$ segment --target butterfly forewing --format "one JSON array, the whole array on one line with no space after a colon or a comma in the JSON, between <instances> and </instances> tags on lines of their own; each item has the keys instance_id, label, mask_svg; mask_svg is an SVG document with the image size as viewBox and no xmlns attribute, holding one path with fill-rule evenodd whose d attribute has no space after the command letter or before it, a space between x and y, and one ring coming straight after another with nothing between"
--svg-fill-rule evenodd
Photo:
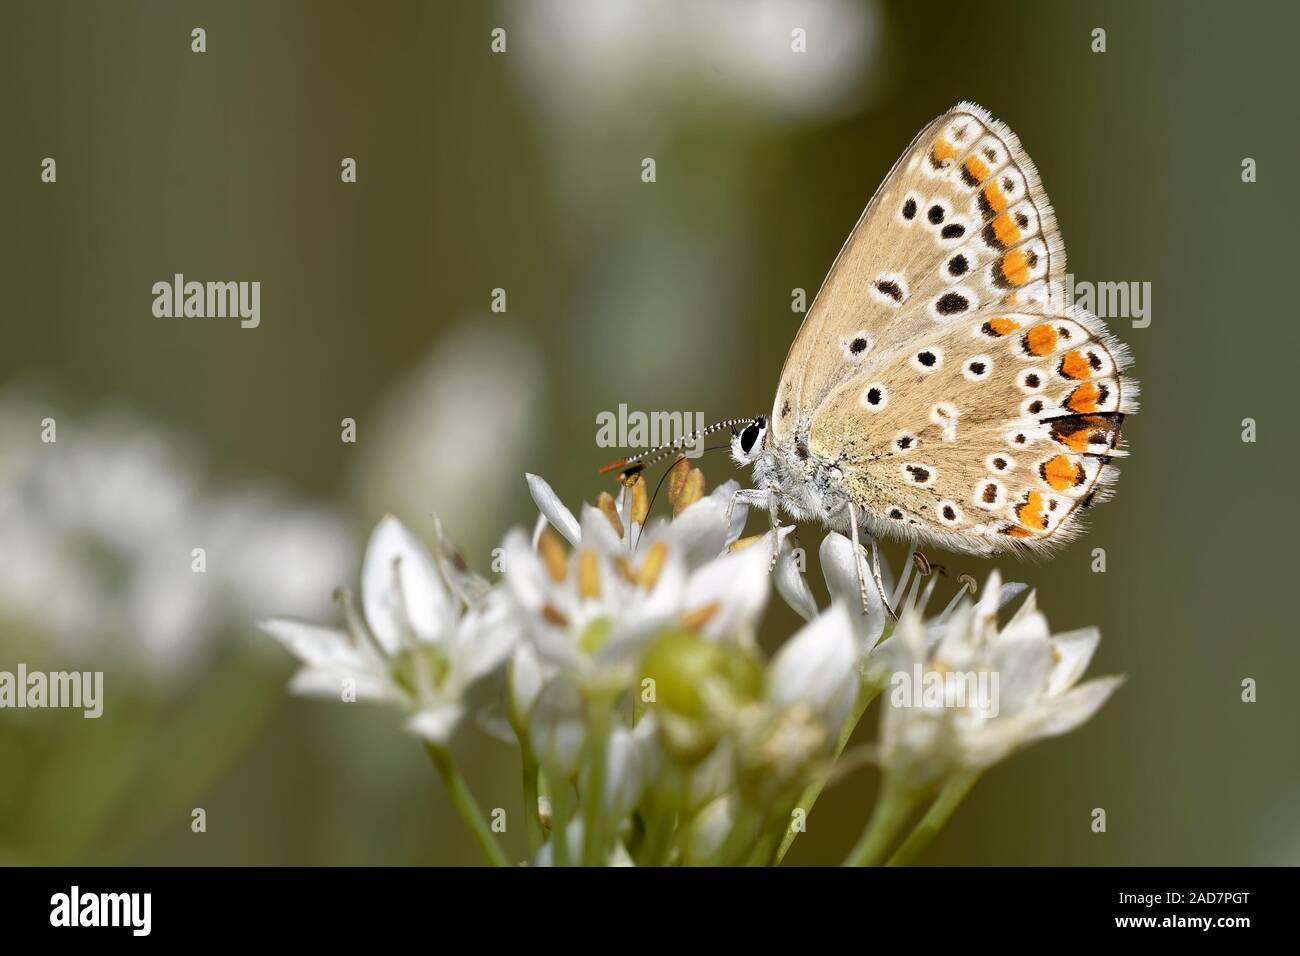
<instances>
[{"instance_id":1,"label":"butterfly forewing","mask_svg":"<svg viewBox=\"0 0 1300 956\"><path fill-rule=\"evenodd\" d=\"M781 441L806 425L817 406L835 386L893 348L934 327L1004 301L1043 299L1047 281L1062 281L1066 261L1052 211L1033 165L1010 130L977 105L964 103L927 126L904 153L868 205L834 263L787 356L773 411L774 438Z\"/></svg>"}]
</instances>

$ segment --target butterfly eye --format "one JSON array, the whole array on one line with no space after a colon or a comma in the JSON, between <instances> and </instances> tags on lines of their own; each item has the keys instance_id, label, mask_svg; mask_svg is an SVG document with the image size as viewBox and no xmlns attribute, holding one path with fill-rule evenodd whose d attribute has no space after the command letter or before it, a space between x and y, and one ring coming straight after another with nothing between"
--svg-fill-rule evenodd
<instances>
[{"instance_id":1,"label":"butterfly eye","mask_svg":"<svg viewBox=\"0 0 1300 956\"><path fill-rule=\"evenodd\" d=\"M745 454L749 454L752 450L759 436L761 430L758 424L752 423L743 430L740 440L742 450Z\"/></svg>"}]
</instances>

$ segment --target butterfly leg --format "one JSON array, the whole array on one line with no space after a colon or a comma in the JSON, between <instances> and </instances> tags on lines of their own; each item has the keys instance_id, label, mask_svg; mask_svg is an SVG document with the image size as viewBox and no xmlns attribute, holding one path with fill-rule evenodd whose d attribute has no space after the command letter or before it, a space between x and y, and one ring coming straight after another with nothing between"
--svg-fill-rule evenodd
<instances>
[{"instance_id":1,"label":"butterfly leg","mask_svg":"<svg viewBox=\"0 0 1300 956\"><path fill-rule=\"evenodd\" d=\"M741 489L734 493L725 514L725 524L730 529L733 510L736 504L742 502L750 506L764 506L768 512L771 529L773 533L773 547L769 565L769 572L774 569L779 559L781 544L779 531L780 523L779 505L784 493L774 485L765 490L759 489Z\"/></svg>"},{"instance_id":2,"label":"butterfly leg","mask_svg":"<svg viewBox=\"0 0 1300 956\"><path fill-rule=\"evenodd\" d=\"M858 516L856 507L850 500L849 505L851 535L861 599L864 612L869 611L866 583L859 539ZM878 547L875 537L873 534L870 538L871 548L871 570L874 584L886 613L897 621L897 616L890 604L885 592L880 569Z\"/></svg>"},{"instance_id":3,"label":"butterfly leg","mask_svg":"<svg viewBox=\"0 0 1300 956\"><path fill-rule=\"evenodd\" d=\"M749 506L761 505L769 506L770 491L765 491L758 489L740 489L733 494L725 514L725 524L728 529L730 528L735 505L742 502Z\"/></svg>"}]
</instances>

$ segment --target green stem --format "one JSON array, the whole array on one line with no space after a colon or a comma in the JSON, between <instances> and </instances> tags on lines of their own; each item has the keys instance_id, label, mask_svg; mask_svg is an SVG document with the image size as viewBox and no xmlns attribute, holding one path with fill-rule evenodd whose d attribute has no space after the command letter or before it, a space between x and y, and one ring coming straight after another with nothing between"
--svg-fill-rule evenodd
<instances>
[{"instance_id":1,"label":"green stem","mask_svg":"<svg viewBox=\"0 0 1300 956\"><path fill-rule=\"evenodd\" d=\"M539 768L530 746L521 740L521 758L522 782L526 827L531 858L535 858L537 851L546 839L539 815L539 793L538 780Z\"/></svg>"},{"instance_id":2,"label":"green stem","mask_svg":"<svg viewBox=\"0 0 1300 956\"><path fill-rule=\"evenodd\" d=\"M651 789L647 796L648 802L645 813L646 837L638 864L645 866L662 866L668 859L672 850L675 833L682 825L678 818L683 784L676 770L669 766L659 787Z\"/></svg>"},{"instance_id":3,"label":"green stem","mask_svg":"<svg viewBox=\"0 0 1300 956\"><path fill-rule=\"evenodd\" d=\"M867 708L880 693L880 687L863 683L860 688L858 698L852 711L842 727L832 757L832 764L838 761ZM823 775L803 791L796 806L803 809L806 820L825 785L827 777ZM780 864L799 832L787 823L785 834L773 860L772 865Z\"/></svg>"},{"instance_id":4,"label":"green stem","mask_svg":"<svg viewBox=\"0 0 1300 956\"><path fill-rule=\"evenodd\" d=\"M952 777L944 786L933 803L904 842L887 862L887 866L910 865L945 825L979 778L979 772L970 772Z\"/></svg>"},{"instance_id":5,"label":"green stem","mask_svg":"<svg viewBox=\"0 0 1300 956\"><path fill-rule=\"evenodd\" d=\"M583 798L583 834L582 861L584 866L598 866L602 864L604 809L604 795L611 708L603 700L592 701L588 711L588 769Z\"/></svg>"},{"instance_id":6,"label":"green stem","mask_svg":"<svg viewBox=\"0 0 1300 956\"><path fill-rule=\"evenodd\" d=\"M551 830L552 862L555 867L566 867L570 865L568 835L568 825L571 819L572 799L569 784L562 780L558 788L554 788L551 796L552 804L552 825Z\"/></svg>"},{"instance_id":7,"label":"green stem","mask_svg":"<svg viewBox=\"0 0 1300 956\"><path fill-rule=\"evenodd\" d=\"M859 839L845 861L844 866L872 866L877 865L893 841L898 831L909 819L920 795L918 791L904 788L888 773L883 780L882 789L872 814Z\"/></svg>"},{"instance_id":8,"label":"green stem","mask_svg":"<svg viewBox=\"0 0 1300 956\"><path fill-rule=\"evenodd\" d=\"M446 787L453 803L477 844L489 863L495 866L510 866L509 861L495 840L489 826L463 777L456 766L450 750L442 745L426 741L426 747L434 764Z\"/></svg>"},{"instance_id":9,"label":"green stem","mask_svg":"<svg viewBox=\"0 0 1300 956\"><path fill-rule=\"evenodd\" d=\"M742 804L733 823L732 829L724 840L715 858L715 865L732 866L743 864L754 850L756 841L761 835L760 831L762 819L755 811Z\"/></svg>"}]
</instances>

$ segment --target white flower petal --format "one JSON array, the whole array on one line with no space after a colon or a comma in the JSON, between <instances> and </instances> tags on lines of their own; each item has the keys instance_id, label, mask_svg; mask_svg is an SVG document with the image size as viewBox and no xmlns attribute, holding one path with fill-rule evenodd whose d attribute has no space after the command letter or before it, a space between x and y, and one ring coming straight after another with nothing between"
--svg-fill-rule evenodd
<instances>
[{"instance_id":1,"label":"white flower petal","mask_svg":"<svg viewBox=\"0 0 1300 956\"><path fill-rule=\"evenodd\" d=\"M505 583L510 593L524 610L531 614L537 614L546 603L553 584L540 558L519 529L513 529L507 534L502 546L502 557Z\"/></svg>"},{"instance_id":2,"label":"white flower petal","mask_svg":"<svg viewBox=\"0 0 1300 956\"><path fill-rule=\"evenodd\" d=\"M726 535L724 546L729 547L737 541L742 536L748 517L749 505L742 501L735 501L735 494L741 488L736 480L729 480L715 488L710 497L722 505L724 516L729 508L731 512L731 520Z\"/></svg>"},{"instance_id":3,"label":"white flower petal","mask_svg":"<svg viewBox=\"0 0 1300 956\"><path fill-rule=\"evenodd\" d=\"M1075 685L1086 670L1100 641L1100 631L1094 627L1053 636L1050 643L1053 651L1053 664L1046 692L1049 697L1056 697Z\"/></svg>"},{"instance_id":4,"label":"white flower petal","mask_svg":"<svg viewBox=\"0 0 1300 956\"><path fill-rule=\"evenodd\" d=\"M346 633L337 629L318 626L290 619L278 618L258 623L259 628L277 640L304 663L321 667L362 668L364 659L350 641Z\"/></svg>"},{"instance_id":5,"label":"white flower petal","mask_svg":"<svg viewBox=\"0 0 1300 956\"><path fill-rule=\"evenodd\" d=\"M464 708L458 703L448 703L439 706L429 707L418 712L409 719L406 726L409 731L436 743L445 744L449 742L456 727L464 713Z\"/></svg>"},{"instance_id":6,"label":"white flower petal","mask_svg":"<svg viewBox=\"0 0 1300 956\"><path fill-rule=\"evenodd\" d=\"M466 684L474 682L497 668L510 654L520 639L520 625L498 602L496 606L469 612L456 628L456 666L462 670Z\"/></svg>"},{"instance_id":7,"label":"white flower petal","mask_svg":"<svg viewBox=\"0 0 1300 956\"><path fill-rule=\"evenodd\" d=\"M531 643L521 643L514 652L508 671L508 683L513 719L521 723L530 711L545 681L551 677L550 668L546 666Z\"/></svg>"},{"instance_id":8,"label":"white flower petal","mask_svg":"<svg viewBox=\"0 0 1300 956\"><path fill-rule=\"evenodd\" d=\"M347 672L309 667L303 667L293 676L288 685L289 692L294 695L339 701L345 700L398 702L402 700L401 695L381 676L359 672Z\"/></svg>"},{"instance_id":9,"label":"white flower petal","mask_svg":"<svg viewBox=\"0 0 1300 956\"><path fill-rule=\"evenodd\" d=\"M439 575L431 555L394 517L388 516L381 521L372 534L367 550L362 572L362 595L365 618L376 639L390 654L398 652L405 640L407 622L418 638L430 641L438 640L454 613L449 593Z\"/></svg>"},{"instance_id":10,"label":"white flower petal","mask_svg":"<svg viewBox=\"0 0 1300 956\"><path fill-rule=\"evenodd\" d=\"M605 805L610 815L616 820L620 820L631 812L639 801L646 782L644 761L640 741L628 730L620 725L613 728L608 741L604 785Z\"/></svg>"},{"instance_id":11,"label":"white flower petal","mask_svg":"<svg viewBox=\"0 0 1300 956\"><path fill-rule=\"evenodd\" d=\"M843 604L849 613L859 637L867 648L874 647L884 630L886 613L871 574L869 555L859 548L862 564L862 574L866 584L867 610L863 610L857 567L854 561L854 549L850 539L838 533L830 533L824 539L819 550L823 572L832 601Z\"/></svg>"},{"instance_id":12,"label":"white flower petal","mask_svg":"<svg viewBox=\"0 0 1300 956\"><path fill-rule=\"evenodd\" d=\"M690 505L673 520L666 530L666 535L674 549L681 553L689 567L696 567L716 558L721 554L726 546L728 528L725 518L726 505L719 502L714 497L705 497Z\"/></svg>"},{"instance_id":13,"label":"white flower petal","mask_svg":"<svg viewBox=\"0 0 1300 956\"><path fill-rule=\"evenodd\" d=\"M593 548L597 553L609 556L620 555L624 550L623 543L604 513L585 502L582 507L582 519L580 531L580 537L583 547Z\"/></svg>"},{"instance_id":14,"label":"white flower petal","mask_svg":"<svg viewBox=\"0 0 1300 956\"><path fill-rule=\"evenodd\" d=\"M991 667L998 675L998 705L1002 712L1015 713L1043 696L1046 692L1051 665L1050 647L1045 639L1037 635L1027 635L1020 637L999 637L991 652L990 659Z\"/></svg>"},{"instance_id":15,"label":"white flower petal","mask_svg":"<svg viewBox=\"0 0 1300 956\"><path fill-rule=\"evenodd\" d=\"M776 587L788 605L806 621L810 621L817 616L818 610L816 602L809 588L805 577L795 560L794 549L787 544L783 545L774 574Z\"/></svg>"},{"instance_id":16,"label":"white flower petal","mask_svg":"<svg viewBox=\"0 0 1300 956\"><path fill-rule=\"evenodd\" d=\"M576 547L581 543L581 535L579 523L570 510L566 507L546 481L537 475L527 474L526 478L530 492L537 507L557 531L568 540L570 544Z\"/></svg>"},{"instance_id":17,"label":"white flower petal","mask_svg":"<svg viewBox=\"0 0 1300 956\"><path fill-rule=\"evenodd\" d=\"M558 676L545 684L539 693L529 717L529 735L536 758L553 781L564 781L572 778L577 769L583 750L585 734L583 697L576 683L562 676Z\"/></svg>"},{"instance_id":18,"label":"white flower petal","mask_svg":"<svg viewBox=\"0 0 1300 956\"><path fill-rule=\"evenodd\" d=\"M751 638L755 622L766 604L769 591L768 565L771 557L772 540L770 532L762 539L737 552L731 552L696 570L686 583L685 606L688 610L716 605L718 609L700 630L703 634L716 637L727 636L747 640Z\"/></svg>"},{"instance_id":19,"label":"white flower petal","mask_svg":"<svg viewBox=\"0 0 1300 956\"><path fill-rule=\"evenodd\" d=\"M1033 738L1051 737L1067 733L1090 719L1109 697L1125 680L1121 675L1090 680L1043 704L1044 714L1033 731Z\"/></svg>"},{"instance_id":20,"label":"white flower petal","mask_svg":"<svg viewBox=\"0 0 1300 956\"><path fill-rule=\"evenodd\" d=\"M1027 584L1019 582L1008 582L1001 585L996 603L996 608L1000 610L1005 607L1019 595L1027 590Z\"/></svg>"},{"instance_id":21,"label":"white flower petal","mask_svg":"<svg viewBox=\"0 0 1300 956\"><path fill-rule=\"evenodd\" d=\"M855 702L859 686L859 660L861 654L847 610L841 604L836 604L806 625L784 644L773 659L768 670L768 699L779 708L791 707L799 703L807 703L833 733L837 733Z\"/></svg>"}]
</instances>

